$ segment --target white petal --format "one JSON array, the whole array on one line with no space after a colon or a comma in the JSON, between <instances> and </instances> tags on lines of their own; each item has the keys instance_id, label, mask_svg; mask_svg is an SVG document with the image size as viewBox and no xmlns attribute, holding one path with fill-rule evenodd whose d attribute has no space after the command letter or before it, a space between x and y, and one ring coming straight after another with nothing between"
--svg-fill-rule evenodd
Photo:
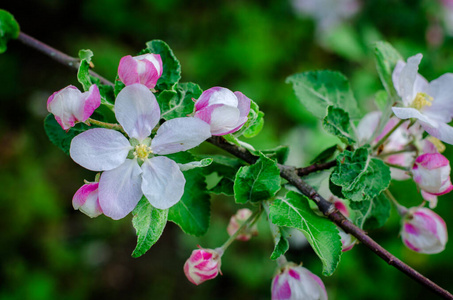
<instances>
[{"instance_id":1,"label":"white petal","mask_svg":"<svg viewBox=\"0 0 453 300\"><path fill-rule=\"evenodd\" d=\"M210 122L211 133L214 135L219 134L230 131L237 127L239 122L240 112L238 108L230 106L225 105L214 109L211 115L211 124Z\"/></svg>"},{"instance_id":2,"label":"white petal","mask_svg":"<svg viewBox=\"0 0 453 300\"><path fill-rule=\"evenodd\" d=\"M438 123L437 126L432 126L430 123L420 122L424 130L427 132L431 135L444 142L449 144L453 144L453 127L449 126L448 124L442 123Z\"/></svg>"},{"instance_id":3,"label":"white petal","mask_svg":"<svg viewBox=\"0 0 453 300\"><path fill-rule=\"evenodd\" d=\"M187 150L197 146L211 136L209 124L197 118L189 117L183 118L176 118L165 122L158 130L156 135L151 143L151 147L154 153L164 155Z\"/></svg>"},{"instance_id":4,"label":"white petal","mask_svg":"<svg viewBox=\"0 0 453 300\"><path fill-rule=\"evenodd\" d=\"M153 207L160 209L167 209L179 202L184 192L185 179L177 164L172 160L166 157L161 156L159 157L155 157L145 161L142 167L143 172L142 177L142 190L145 196Z\"/></svg>"},{"instance_id":5,"label":"white petal","mask_svg":"<svg viewBox=\"0 0 453 300\"><path fill-rule=\"evenodd\" d=\"M453 116L453 73L447 73L429 83L429 89L428 93L433 99L432 106L423 108L431 115L436 116L437 119L442 122L447 123L451 121Z\"/></svg>"},{"instance_id":6,"label":"white petal","mask_svg":"<svg viewBox=\"0 0 453 300\"><path fill-rule=\"evenodd\" d=\"M128 159L116 169L102 173L99 183L99 202L104 214L115 220L123 218L133 210L143 195L141 188L141 175L142 171L135 160Z\"/></svg>"},{"instance_id":7,"label":"white petal","mask_svg":"<svg viewBox=\"0 0 453 300\"><path fill-rule=\"evenodd\" d=\"M407 59L407 63L402 62L398 62L392 75L393 82L396 90L401 97L405 106L409 106L415 97L416 91L414 94L414 86L418 72L418 67L422 58L422 54L418 54Z\"/></svg>"},{"instance_id":8,"label":"white petal","mask_svg":"<svg viewBox=\"0 0 453 300\"><path fill-rule=\"evenodd\" d=\"M220 88L219 90L214 92L210 97L209 101L209 105L217 104L221 104L236 107L238 106L238 99L234 93L228 89L226 88Z\"/></svg>"},{"instance_id":9,"label":"white petal","mask_svg":"<svg viewBox=\"0 0 453 300\"><path fill-rule=\"evenodd\" d=\"M360 141L363 142L367 141L370 139L379 123L382 113L379 111L375 111L367 114L361 119L357 127L357 135Z\"/></svg>"},{"instance_id":10,"label":"white petal","mask_svg":"<svg viewBox=\"0 0 453 300\"><path fill-rule=\"evenodd\" d=\"M423 122L427 123L432 125L430 126L436 126L437 122L428 117L427 115L423 114L418 110L414 108L394 107L392 107L393 112L395 116L401 119L406 119L415 118L422 122Z\"/></svg>"},{"instance_id":11,"label":"white petal","mask_svg":"<svg viewBox=\"0 0 453 300\"><path fill-rule=\"evenodd\" d=\"M94 128L80 134L73 138L70 148L70 155L73 160L84 168L94 171L104 171L116 168L124 162L130 149L132 148L128 140L119 132L114 130L101 128Z\"/></svg>"},{"instance_id":12,"label":"white petal","mask_svg":"<svg viewBox=\"0 0 453 300\"><path fill-rule=\"evenodd\" d=\"M160 118L160 109L153 93L145 86L141 84L135 84L124 87L118 95L115 102L115 114L118 121L121 124L128 135L141 141L149 136L152 130L157 124Z\"/></svg>"}]
</instances>

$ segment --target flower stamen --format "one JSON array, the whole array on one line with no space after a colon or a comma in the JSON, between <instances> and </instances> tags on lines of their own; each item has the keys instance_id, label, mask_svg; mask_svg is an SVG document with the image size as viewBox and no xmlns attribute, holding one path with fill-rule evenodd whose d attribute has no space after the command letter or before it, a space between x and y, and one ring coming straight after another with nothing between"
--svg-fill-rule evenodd
<instances>
[{"instance_id":1,"label":"flower stamen","mask_svg":"<svg viewBox=\"0 0 453 300\"><path fill-rule=\"evenodd\" d=\"M134 157L137 158L141 159L143 161L148 158L150 154L153 154L152 148L148 146L143 144L140 144L135 146L135 150L133 153Z\"/></svg>"},{"instance_id":2,"label":"flower stamen","mask_svg":"<svg viewBox=\"0 0 453 300\"><path fill-rule=\"evenodd\" d=\"M414 109L420 110L424 107L426 106L430 106L432 105L433 97L432 97L427 94L422 92L418 92L416 95L416 96L411 105L411 107L416 108Z\"/></svg>"}]
</instances>

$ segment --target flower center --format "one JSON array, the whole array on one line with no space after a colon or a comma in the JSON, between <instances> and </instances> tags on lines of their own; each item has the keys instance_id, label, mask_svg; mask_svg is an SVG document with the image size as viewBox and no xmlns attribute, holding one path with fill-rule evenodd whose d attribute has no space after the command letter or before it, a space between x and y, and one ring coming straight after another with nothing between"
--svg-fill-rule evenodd
<instances>
[{"instance_id":1,"label":"flower center","mask_svg":"<svg viewBox=\"0 0 453 300\"><path fill-rule=\"evenodd\" d=\"M420 110L424 107L427 106L431 106L434 99L426 93L418 92L416 95L416 96L411 105L411 107L416 108L414 109Z\"/></svg>"},{"instance_id":2,"label":"flower center","mask_svg":"<svg viewBox=\"0 0 453 300\"><path fill-rule=\"evenodd\" d=\"M135 146L135 150L133 153L133 155L137 158L141 159L143 161L151 154L153 153L152 148L148 146L143 144L140 144Z\"/></svg>"}]
</instances>

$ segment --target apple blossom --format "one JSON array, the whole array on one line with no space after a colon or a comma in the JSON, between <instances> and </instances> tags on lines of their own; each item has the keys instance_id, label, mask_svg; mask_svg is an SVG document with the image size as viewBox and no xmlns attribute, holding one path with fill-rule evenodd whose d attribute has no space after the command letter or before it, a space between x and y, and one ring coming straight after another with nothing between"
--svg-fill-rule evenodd
<instances>
[{"instance_id":1,"label":"apple blossom","mask_svg":"<svg viewBox=\"0 0 453 300\"><path fill-rule=\"evenodd\" d=\"M228 134L236 131L240 129L248 119L248 114L250 110L251 100L240 92L232 92L228 89L220 87L213 87L203 92L195 104L195 112L194 117L201 119L210 125L211 134L217 136Z\"/></svg>"},{"instance_id":2,"label":"apple blossom","mask_svg":"<svg viewBox=\"0 0 453 300\"><path fill-rule=\"evenodd\" d=\"M449 144L453 144L453 128L447 124L452 120L453 114L453 73L447 73L429 83L425 78L418 74L418 66L422 58L420 53L407 59L407 64L399 60L392 74L393 84L398 94L402 99L403 107L393 107L392 109L395 115L401 119L406 119L415 118L429 134Z\"/></svg>"},{"instance_id":3,"label":"apple blossom","mask_svg":"<svg viewBox=\"0 0 453 300\"><path fill-rule=\"evenodd\" d=\"M293 263L286 263L278 272L273 279L272 284L272 300L296 300L300 299L313 300L326 300L328 299L326 290L324 285L320 278L312 273L307 269L301 266L298 266Z\"/></svg>"},{"instance_id":4,"label":"apple blossom","mask_svg":"<svg viewBox=\"0 0 453 300\"><path fill-rule=\"evenodd\" d=\"M163 65L160 54L144 54L137 56L133 57L130 55L123 57L120 61L118 69L118 75L121 81L127 86L137 83L141 83L150 89L154 88L158 80L161 76L163 72Z\"/></svg>"},{"instance_id":5,"label":"apple blossom","mask_svg":"<svg viewBox=\"0 0 453 300\"><path fill-rule=\"evenodd\" d=\"M232 236L244 223L244 222L248 220L252 214L252 210L245 208L237 211L237 213L231 217L229 223L227 227L227 231L230 236ZM250 240L252 236L256 236L258 233L257 225L255 224L250 228L244 228L243 232L240 233L236 238L236 240L245 241L246 241Z\"/></svg>"},{"instance_id":6,"label":"apple blossom","mask_svg":"<svg viewBox=\"0 0 453 300\"><path fill-rule=\"evenodd\" d=\"M450 165L448 159L439 153L426 153L417 157L411 171L413 175L414 180L422 190L434 195L442 195L450 192L453 188L450 178Z\"/></svg>"},{"instance_id":7,"label":"apple blossom","mask_svg":"<svg viewBox=\"0 0 453 300\"><path fill-rule=\"evenodd\" d=\"M427 208L414 207L409 210L403 218L401 233L403 243L410 249L419 253L432 254L438 253L444 250L446 244L448 239L446 224L442 218L431 210Z\"/></svg>"},{"instance_id":8,"label":"apple blossom","mask_svg":"<svg viewBox=\"0 0 453 300\"><path fill-rule=\"evenodd\" d=\"M201 248L193 251L189 258L184 265L184 272L189 281L194 284L198 285L206 281L214 278L220 273L221 259L223 252L220 248L214 249L205 249Z\"/></svg>"},{"instance_id":9,"label":"apple blossom","mask_svg":"<svg viewBox=\"0 0 453 300\"><path fill-rule=\"evenodd\" d=\"M160 209L166 209L177 203L182 196L184 191L185 179L176 162L164 156L154 156L169 154L187 150L197 146L206 139L210 137L209 126L204 122L196 118L176 118L167 121L160 126L152 141L149 137L153 128L158 124L160 117L160 110L154 94L146 87L140 84L136 84L125 87L118 95L115 104L115 113L117 120L131 139L129 140L121 133L112 129L97 128L88 130L76 136L71 142L70 153L73 160L81 166L93 171L103 171L99 181L99 201L104 214L114 219L121 219L133 210L143 195L147 198L151 205Z\"/></svg>"},{"instance_id":10,"label":"apple blossom","mask_svg":"<svg viewBox=\"0 0 453 300\"><path fill-rule=\"evenodd\" d=\"M54 115L56 120L65 131L72 127L78 122L83 122L87 120L100 105L101 101L100 91L96 85L92 85L88 91L83 93L78 90L75 86L70 85L54 93L48 98L47 105L47 110Z\"/></svg>"},{"instance_id":11,"label":"apple blossom","mask_svg":"<svg viewBox=\"0 0 453 300\"><path fill-rule=\"evenodd\" d=\"M103 213L99 203L98 188L99 182L90 182L92 183L87 183L82 186L75 194L72 201L73 202L73 206L75 210L79 210L83 213L92 218L96 217Z\"/></svg>"}]
</instances>

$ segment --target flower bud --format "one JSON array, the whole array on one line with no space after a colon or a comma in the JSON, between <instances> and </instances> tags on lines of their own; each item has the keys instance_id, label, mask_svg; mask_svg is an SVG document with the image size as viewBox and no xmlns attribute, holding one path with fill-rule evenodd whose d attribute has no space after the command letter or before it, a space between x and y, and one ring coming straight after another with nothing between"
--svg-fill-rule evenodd
<instances>
[{"instance_id":1,"label":"flower bud","mask_svg":"<svg viewBox=\"0 0 453 300\"><path fill-rule=\"evenodd\" d=\"M218 87L213 87L203 92L195 104L195 117L199 118L210 125L211 134L216 136L225 135L236 131L240 129L248 119L248 114L250 110L251 100L240 92L232 92L226 88Z\"/></svg>"},{"instance_id":2,"label":"flower bud","mask_svg":"<svg viewBox=\"0 0 453 300\"><path fill-rule=\"evenodd\" d=\"M126 86L138 83L145 85L147 88L151 89L155 87L159 78L160 78L163 72L163 65L160 54L145 54L143 55L133 57L130 55L123 57L120 61L118 69L118 75L120 79Z\"/></svg>"},{"instance_id":3,"label":"flower bud","mask_svg":"<svg viewBox=\"0 0 453 300\"><path fill-rule=\"evenodd\" d=\"M48 99L47 104L47 108L50 113L54 114L56 120L65 131L72 127L78 122L85 122L100 105L101 101L100 93L98 88L96 85L92 85L88 91L83 93L78 90L75 86L69 85L63 89L52 94Z\"/></svg>"},{"instance_id":4,"label":"flower bud","mask_svg":"<svg viewBox=\"0 0 453 300\"><path fill-rule=\"evenodd\" d=\"M439 153L427 153L417 157L412 168L413 179L419 186L423 190L434 195L442 195L450 192L453 188L450 178L450 165L448 159Z\"/></svg>"},{"instance_id":5,"label":"flower bud","mask_svg":"<svg viewBox=\"0 0 453 300\"><path fill-rule=\"evenodd\" d=\"M220 271L222 250L218 248L213 250L214 249L205 249L201 248L194 250L189 258L185 263L184 268L184 272L189 281L196 285L203 283L204 281L212 279L216 277Z\"/></svg>"},{"instance_id":6,"label":"flower bud","mask_svg":"<svg viewBox=\"0 0 453 300\"><path fill-rule=\"evenodd\" d=\"M73 198L73 206L75 210L79 210L83 213L92 218L96 217L103 213L99 203L98 191L98 187L99 183L97 182L88 183L83 185L75 194Z\"/></svg>"},{"instance_id":7,"label":"flower bud","mask_svg":"<svg viewBox=\"0 0 453 300\"><path fill-rule=\"evenodd\" d=\"M339 227L338 226L339 234L341 239L342 247L342 252L345 252L351 250L355 244L356 244L357 240L355 237L350 234L346 233L344 230Z\"/></svg>"},{"instance_id":8,"label":"flower bud","mask_svg":"<svg viewBox=\"0 0 453 300\"><path fill-rule=\"evenodd\" d=\"M425 190L421 190L421 194L424 200L427 201L428 201L429 205L430 208L433 209L437 206L438 198L437 196L424 191Z\"/></svg>"},{"instance_id":9,"label":"flower bud","mask_svg":"<svg viewBox=\"0 0 453 300\"><path fill-rule=\"evenodd\" d=\"M272 281L272 300L296 300L300 299L311 300L326 300L328 299L326 290L324 285L320 278L312 273L307 269L301 266L298 266L292 263L289 263L282 267Z\"/></svg>"},{"instance_id":10,"label":"flower bud","mask_svg":"<svg viewBox=\"0 0 453 300\"><path fill-rule=\"evenodd\" d=\"M246 208L237 211L235 215L231 217L227 229L228 234L231 236L237 231L252 214L252 211ZM242 232L236 237L236 240L245 241L249 241L252 236L256 236L258 233L257 225L255 224L250 228L244 228Z\"/></svg>"},{"instance_id":11,"label":"flower bud","mask_svg":"<svg viewBox=\"0 0 453 300\"><path fill-rule=\"evenodd\" d=\"M438 253L444 250L448 238L446 224L442 218L431 210L427 208L421 208L415 207L410 209L403 218L401 233L403 243L410 249L419 253L432 254Z\"/></svg>"}]
</instances>

